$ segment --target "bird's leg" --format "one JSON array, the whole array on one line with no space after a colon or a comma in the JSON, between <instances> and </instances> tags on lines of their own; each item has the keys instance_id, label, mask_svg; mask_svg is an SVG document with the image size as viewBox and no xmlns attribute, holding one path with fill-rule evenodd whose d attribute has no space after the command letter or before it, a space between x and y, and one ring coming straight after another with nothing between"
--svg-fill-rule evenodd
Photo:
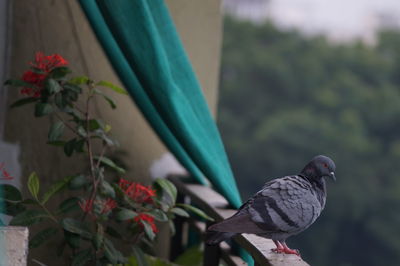
<instances>
[{"instance_id":1,"label":"bird's leg","mask_svg":"<svg viewBox=\"0 0 400 266\"><path fill-rule=\"evenodd\" d=\"M275 240L273 240L274 244L275 242L276 248L271 250L274 252L279 253L283 253L284 249L284 247L279 241Z\"/></svg>"},{"instance_id":2,"label":"bird's leg","mask_svg":"<svg viewBox=\"0 0 400 266\"><path fill-rule=\"evenodd\" d=\"M300 256L300 252L297 250L290 249L285 242L286 241L282 241L282 243L281 243L283 247L282 253L289 254L294 254L298 256Z\"/></svg>"}]
</instances>

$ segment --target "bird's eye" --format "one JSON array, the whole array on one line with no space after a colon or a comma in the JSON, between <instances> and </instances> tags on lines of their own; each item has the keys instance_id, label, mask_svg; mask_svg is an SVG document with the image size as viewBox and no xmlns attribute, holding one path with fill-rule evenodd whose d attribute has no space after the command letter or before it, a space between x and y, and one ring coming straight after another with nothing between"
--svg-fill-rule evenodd
<instances>
[{"instance_id":1,"label":"bird's eye","mask_svg":"<svg viewBox=\"0 0 400 266\"><path fill-rule=\"evenodd\" d=\"M322 165L326 168L328 168L328 165L325 163Z\"/></svg>"}]
</instances>

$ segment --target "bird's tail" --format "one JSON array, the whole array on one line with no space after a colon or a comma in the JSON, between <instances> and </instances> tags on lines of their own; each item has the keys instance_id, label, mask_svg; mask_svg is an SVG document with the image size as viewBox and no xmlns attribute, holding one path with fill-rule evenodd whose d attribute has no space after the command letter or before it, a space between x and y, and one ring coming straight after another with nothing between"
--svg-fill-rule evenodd
<instances>
[{"instance_id":1,"label":"bird's tail","mask_svg":"<svg viewBox=\"0 0 400 266\"><path fill-rule=\"evenodd\" d=\"M209 245L216 245L221 242L230 238L237 234L236 233L224 232L212 231L208 230L206 234L206 244Z\"/></svg>"}]
</instances>

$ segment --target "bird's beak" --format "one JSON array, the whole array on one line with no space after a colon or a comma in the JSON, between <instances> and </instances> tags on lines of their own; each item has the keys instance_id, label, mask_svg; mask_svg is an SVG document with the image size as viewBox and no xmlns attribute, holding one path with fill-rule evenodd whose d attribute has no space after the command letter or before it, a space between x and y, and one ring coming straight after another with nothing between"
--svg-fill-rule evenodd
<instances>
[{"instance_id":1,"label":"bird's beak","mask_svg":"<svg viewBox=\"0 0 400 266\"><path fill-rule=\"evenodd\" d=\"M331 178L335 183L336 181L335 173L334 172L330 172L329 175L330 179Z\"/></svg>"}]
</instances>

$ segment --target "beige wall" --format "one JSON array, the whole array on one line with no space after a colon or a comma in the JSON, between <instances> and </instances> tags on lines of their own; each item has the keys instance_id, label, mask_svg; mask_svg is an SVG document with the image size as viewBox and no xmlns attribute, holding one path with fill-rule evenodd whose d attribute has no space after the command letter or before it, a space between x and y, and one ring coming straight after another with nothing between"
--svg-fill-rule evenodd
<instances>
[{"instance_id":1,"label":"beige wall","mask_svg":"<svg viewBox=\"0 0 400 266\"><path fill-rule=\"evenodd\" d=\"M215 114L217 102L217 90L219 78L220 55L222 40L222 22L220 6L222 1L216 0L166 0L175 23L198 78L201 84L208 102L211 110Z\"/></svg>"},{"instance_id":2,"label":"beige wall","mask_svg":"<svg viewBox=\"0 0 400 266\"><path fill-rule=\"evenodd\" d=\"M101 79L120 84L116 76L108 62L77 2L70 0L13 0L12 17L12 46L10 73L12 77L18 77L26 67L26 62L31 61L35 51L42 51L47 54L58 53L62 55L71 62L71 66L77 74L85 74L95 79ZM214 113L216 104L221 38L220 0L166 0L199 80L203 87L209 105ZM4 139L0 141L12 144L17 144L16 149L20 149L19 162L22 168L22 182L25 183L27 175L34 169L43 180L51 182L69 174L79 171L85 166L81 159L67 159L59 149L45 145L48 127L53 118L45 118L35 119L32 114L32 105L6 112ZM113 111L102 101L97 102L95 108L96 113L111 123L115 138L119 140L121 147L119 151L128 168L127 178L143 181L148 181L150 176L149 169L153 162L167 152L164 146L141 115L131 100L127 97L112 94L118 105L117 111ZM19 97L17 91L9 90L7 101L9 105ZM3 148L0 153L8 153ZM33 254L40 257L39 253Z\"/></svg>"}]
</instances>

